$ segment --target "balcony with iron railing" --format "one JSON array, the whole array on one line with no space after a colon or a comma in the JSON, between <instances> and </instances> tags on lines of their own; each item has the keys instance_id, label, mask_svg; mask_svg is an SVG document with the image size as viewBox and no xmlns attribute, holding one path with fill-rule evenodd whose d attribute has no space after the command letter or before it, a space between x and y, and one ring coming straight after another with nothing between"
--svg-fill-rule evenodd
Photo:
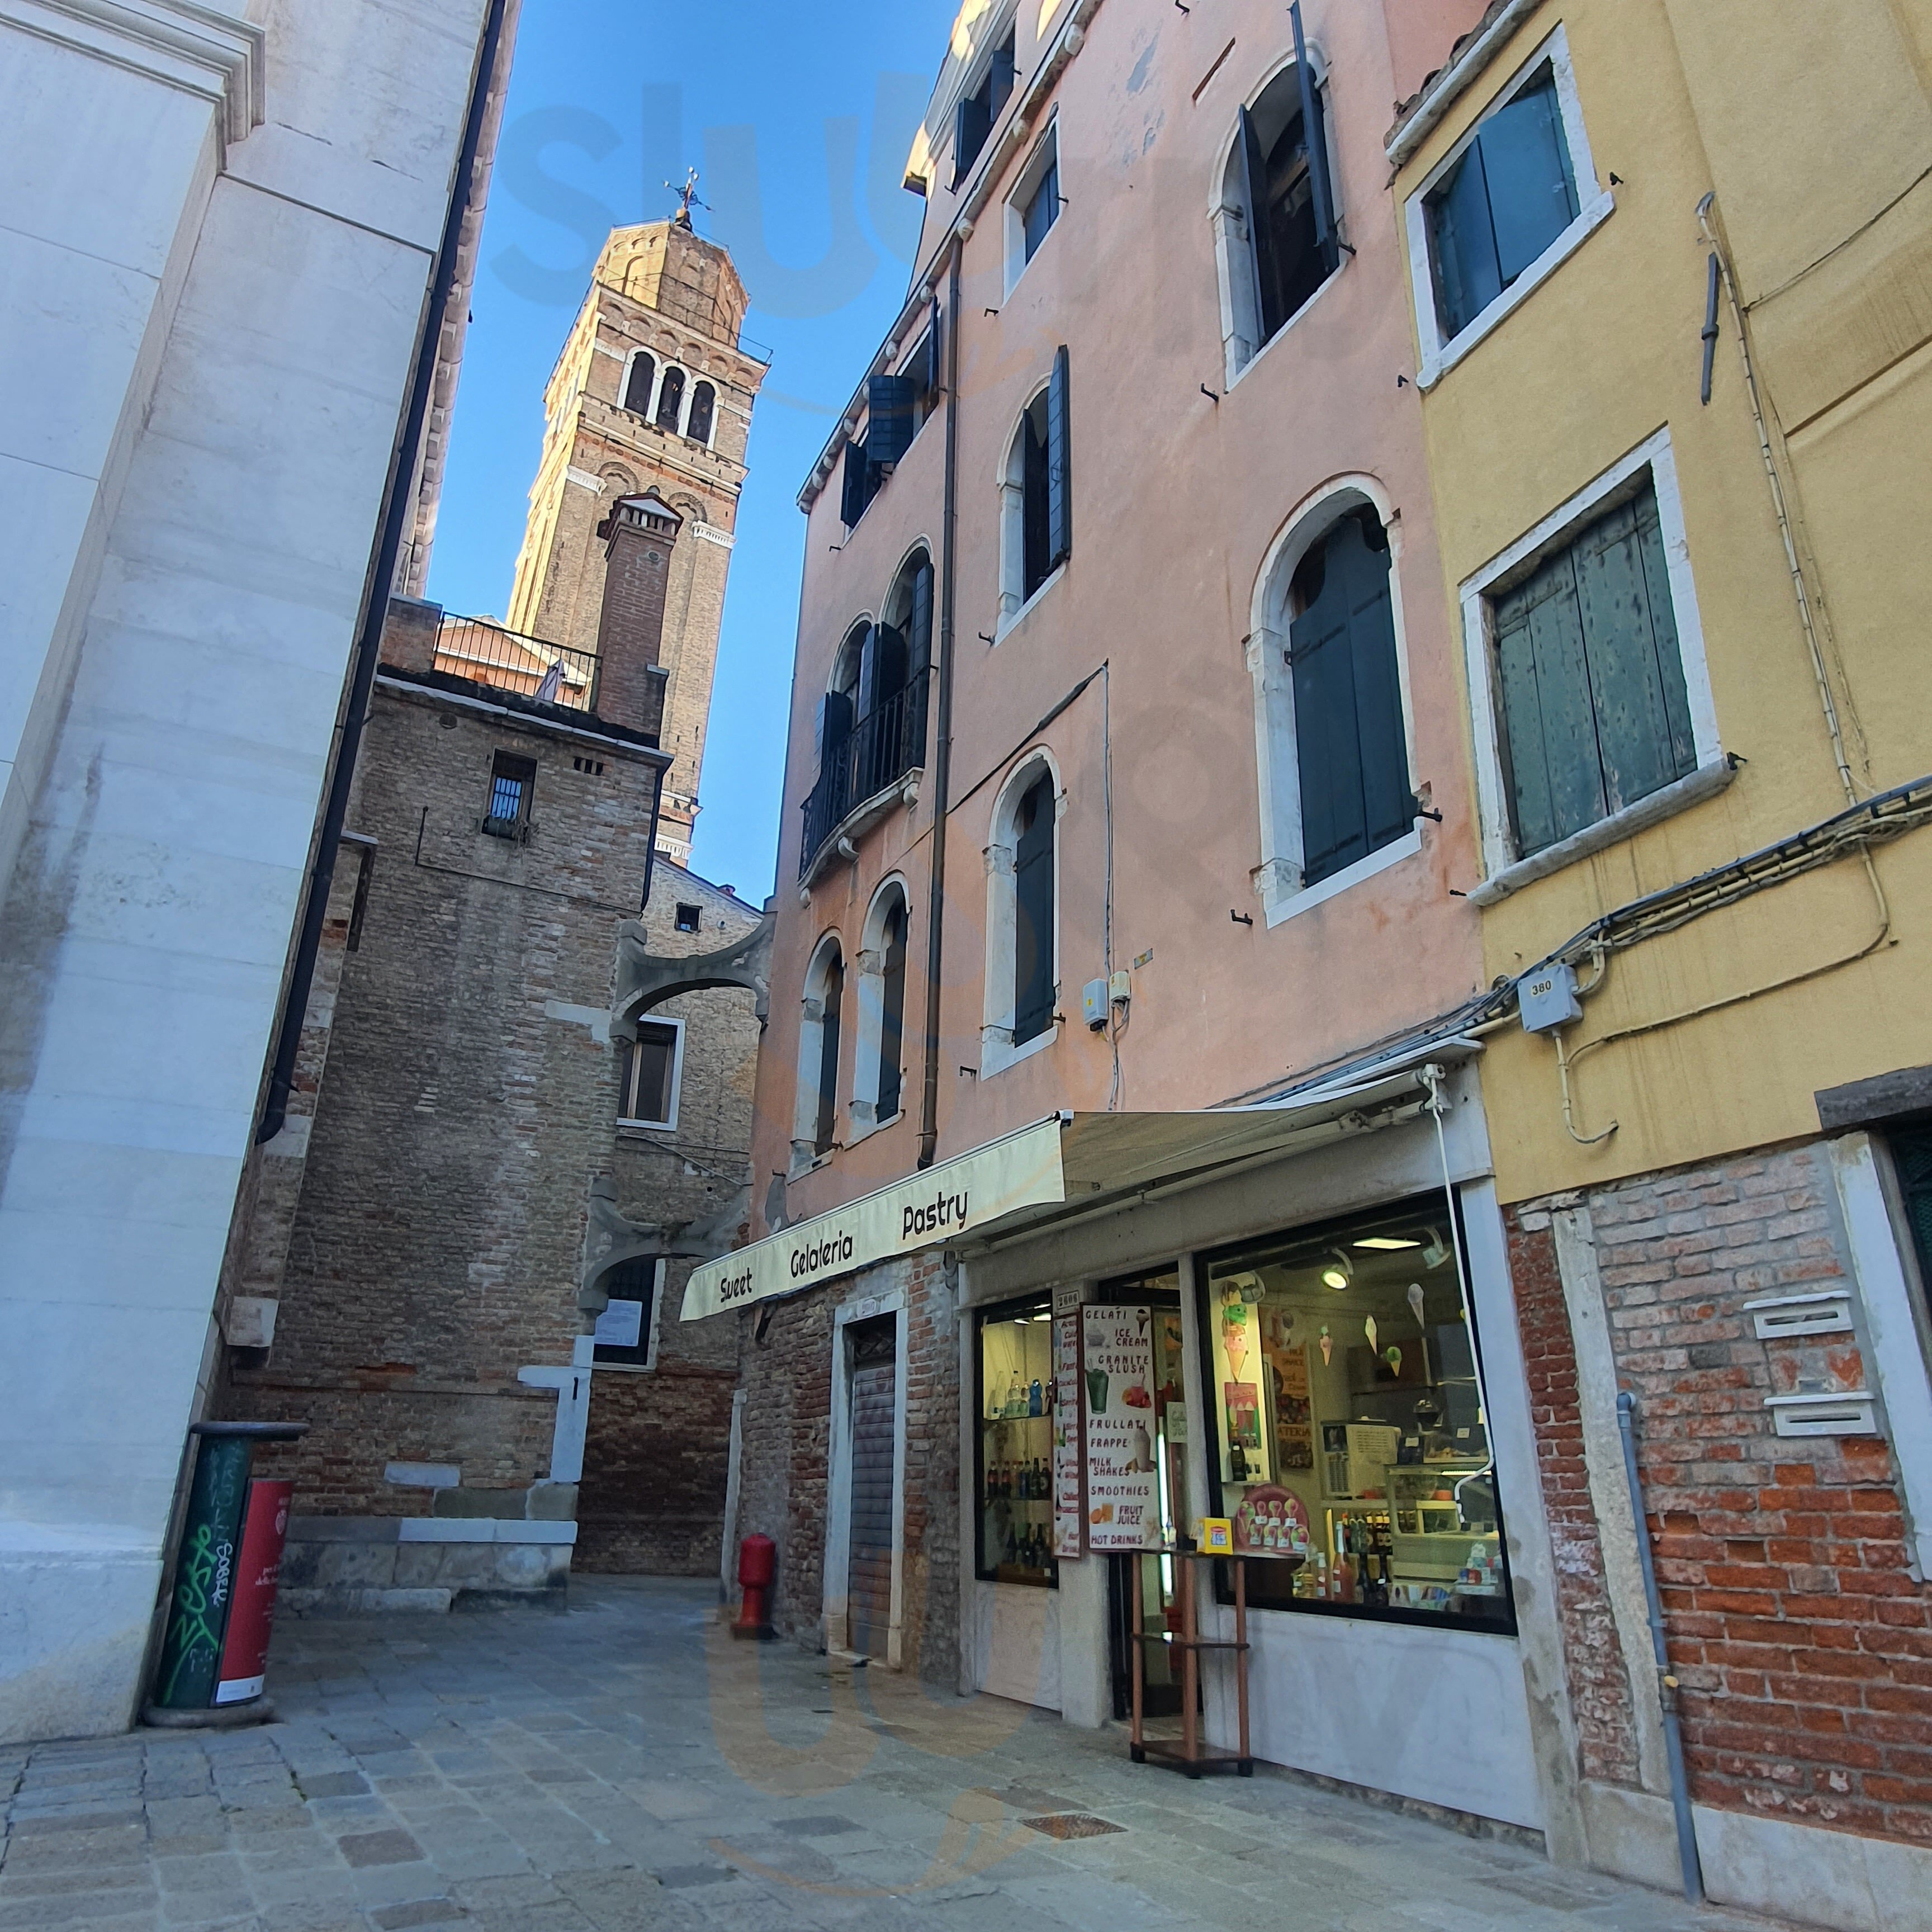
<instances>
[{"instance_id":1,"label":"balcony with iron railing","mask_svg":"<svg viewBox=\"0 0 1932 1932\"><path fill-rule=\"evenodd\" d=\"M928 674L922 672L854 724L848 736L825 748L820 776L802 805L804 822L800 873L801 883L809 884L820 862L842 835L850 838L890 808L909 775L922 768L925 757Z\"/></svg>"},{"instance_id":2,"label":"balcony with iron railing","mask_svg":"<svg viewBox=\"0 0 1932 1932\"><path fill-rule=\"evenodd\" d=\"M600 660L593 654L516 633L487 620L446 614L438 623L432 666L434 670L541 701L586 712L595 710Z\"/></svg>"}]
</instances>

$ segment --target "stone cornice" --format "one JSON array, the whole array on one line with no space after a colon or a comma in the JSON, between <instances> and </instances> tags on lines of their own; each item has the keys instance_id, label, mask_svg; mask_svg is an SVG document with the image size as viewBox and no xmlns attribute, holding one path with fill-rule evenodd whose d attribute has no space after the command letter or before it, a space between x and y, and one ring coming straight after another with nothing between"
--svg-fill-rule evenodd
<instances>
[{"instance_id":1,"label":"stone cornice","mask_svg":"<svg viewBox=\"0 0 1932 1932\"><path fill-rule=\"evenodd\" d=\"M223 145L242 140L265 119L265 35L262 28L208 0L0 0L0 23L69 47L203 99L220 111L218 127Z\"/></svg>"}]
</instances>

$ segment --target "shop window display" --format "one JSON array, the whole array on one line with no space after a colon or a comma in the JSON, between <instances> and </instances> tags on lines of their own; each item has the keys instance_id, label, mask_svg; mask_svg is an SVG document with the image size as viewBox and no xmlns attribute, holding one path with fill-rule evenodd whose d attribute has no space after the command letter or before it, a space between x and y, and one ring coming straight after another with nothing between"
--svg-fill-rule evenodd
<instances>
[{"instance_id":1,"label":"shop window display","mask_svg":"<svg viewBox=\"0 0 1932 1932\"><path fill-rule=\"evenodd\" d=\"M1201 1332L1209 1343L1206 1411L1215 1424L1208 1462L1213 1514L1232 1519L1235 1548L1263 1559L1249 1564L1249 1601L1256 1606L1431 1622L1511 1631L1514 1619L1481 1388L1479 1348L1465 1300L1450 1204L1439 1196L1335 1226L1285 1234L1206 1258L1202 1270Z\"/></svg>"},{"instance_id":2,"label":"shop window display","mask_svg":"<svg viewBox=\"0 0 1932 1932\"><path fill-rule=\"evenodd\" d=\"M1058 1579L1053 1549L1054 1399L1052 1320L1049 1300L989 1312L980 1318L979 1340L978 1574L985 1580L1035 1586L1053 1586Z\"/></svg>"}]
</instances>

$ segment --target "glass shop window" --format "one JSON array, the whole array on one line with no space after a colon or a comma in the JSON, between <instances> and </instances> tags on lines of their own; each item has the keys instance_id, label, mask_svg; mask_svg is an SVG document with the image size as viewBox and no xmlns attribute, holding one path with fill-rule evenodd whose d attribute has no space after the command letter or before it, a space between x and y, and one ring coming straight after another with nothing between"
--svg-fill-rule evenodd
<instances>
[{"instance_id":1,"label":"glass shop window","mask_svg":"<svg viewBox=\"0 0 1932 1932\"><path fill-rule=\"evenodd\" d=\"M1205 1411L1214 1426L1208 1459L1211 1514L1233 1519L1235 1548L1250 1552L1248 1600L1256 1606L1514 1631L1514 1621L1482 1394L1480 1354L1460 1280L1450 1203L1438 1194L1324 1228L1287 1233L1208 1258L1202 1272L1200 1322L1207 1342Z\"/></svg>"},{"instance_id":2,"label":"glass shop window","mask_svg":"<svg viewBox=\"0 0 1932 1932\"><path fill-rule=\"evenodd\" d=\"M1058 1570L1053 1555L1053 1347L1050 1296L987 1312L979 1318L978 1464L976 1474L977 1574L982 1580L1036 1586L1056 1586Z\"/></svg>"}]
</instances>

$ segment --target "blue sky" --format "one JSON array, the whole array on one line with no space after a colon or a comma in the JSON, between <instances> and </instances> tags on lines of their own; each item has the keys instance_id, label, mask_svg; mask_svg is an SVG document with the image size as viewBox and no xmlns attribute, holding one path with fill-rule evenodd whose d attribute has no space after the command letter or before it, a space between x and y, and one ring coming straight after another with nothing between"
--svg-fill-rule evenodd
<instances>
[{"instance_id":1,"label":"blue sky","mask_svg":"<svg viewBox=\"0 0 1932 1932\"><path fill-rule=\"evenodd\" d=\"M732 248L753 303L744 333L772 363L754 418L724 626L693 864L755 903L771 891L803 532L796 491L905 294L921 204L897 184L950 27L956 0L842 0L835 9L731 0L678 7L663 0L526 0L486 223L428 593L453 611L504 611L542 433L542 392L608 226L668 214L675 203L660 183L700 168L698 227Z\"/></svg>"}]
</instances>

